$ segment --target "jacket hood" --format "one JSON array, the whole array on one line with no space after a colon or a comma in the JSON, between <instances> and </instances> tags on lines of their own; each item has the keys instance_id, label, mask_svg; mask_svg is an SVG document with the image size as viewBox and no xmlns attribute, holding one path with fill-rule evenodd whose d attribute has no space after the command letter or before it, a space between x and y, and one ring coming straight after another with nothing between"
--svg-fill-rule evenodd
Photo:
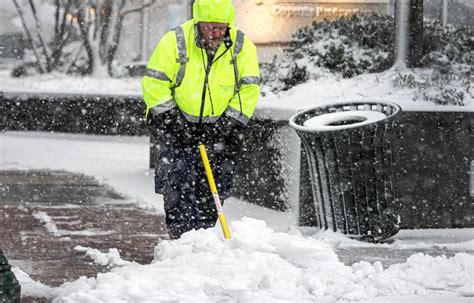
<instances>
[{"instance_id":1,"label":"jacket hood","mask_svg":"<svg viewBox=\"0 0 474 303\"><path fill-rule=\"evenodd\" d=\"M197 22L212 22L225 23L231 25L233 25L235 17L235 10L231 0L196 0L193 5L193 18L197 24Z\"/></svg>"}]
</instances>

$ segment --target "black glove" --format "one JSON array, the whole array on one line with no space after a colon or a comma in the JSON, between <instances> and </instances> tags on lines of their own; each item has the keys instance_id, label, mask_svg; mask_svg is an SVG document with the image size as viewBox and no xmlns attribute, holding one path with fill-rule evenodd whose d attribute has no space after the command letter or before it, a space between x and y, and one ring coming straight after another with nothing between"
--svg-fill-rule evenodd
<instances>
[{"instance_id":1,"label":"black glove","mask_svg":"<svg viewBox=\"0 0 474 303\"><path fill-rule=\"evenodd\" d=\"M227 141L227 139L231 140L235 139L239 139L243 135L245 126L237 120L231 117L229 117L225 115L224 115L220 117L220 118L216 123L216 131L219 136L223 138Z\"/></svg>"},{"instance_id":2,"label":"black glove","mask_svg":"<svg viewBox=\"0 0 474 303\"><path fill-rule=\"evenodd\" d=\"M155 114L156 118L155 117L155 122L156 128L165 132L169 132L175 130L183 123L182 119L182 115L179 109L180 108L175 107L171 109L164 112Z\"/></svg>"},{"instance_id":3,"label":"black glove","mask_svg":"<svg viewBox=\"0 0 474 303\"><path fill-rule=\"evenodd\" d=\"M238 154L240 151L242 145L245 132L245 126L237 120L231 117L224 115L215 123L214 129L215 133L214 135L216 139L214 142L219 143L224 143L226 150L232 154Z\"/></svg>"},{"instance_id":4,"label":"black glove","mask_svg":"<svg viewBox=\"0 0 474 303\"><path fill-rule=\"evenodd\" d=\"M234 127L239 129L239 125L234 125L236 121L231 121L235 119L233 119L225 116L221 116L215 123L205 123L197 125L197 128L195 132L197 139L198 137L199 142L205 145L224 142L228 140L228 138L232 136Z\"/></svg>"},{"instance_id":5,"label":"black glove","mask_svg":"<svg viewBox=\"0 0 474 303\"><path fill-rule=\"evenodd\" d=\"M159 136L167 142L172 144L176 146L181 146L185 147L186 145L190 144L189 139L188 131L189 127L186 119L181 112L177 106L171 109L164 112L158 113L156 111L150 110L148 119L147 123L150 128L155 128Z\"/></svg>"}]
</instances>

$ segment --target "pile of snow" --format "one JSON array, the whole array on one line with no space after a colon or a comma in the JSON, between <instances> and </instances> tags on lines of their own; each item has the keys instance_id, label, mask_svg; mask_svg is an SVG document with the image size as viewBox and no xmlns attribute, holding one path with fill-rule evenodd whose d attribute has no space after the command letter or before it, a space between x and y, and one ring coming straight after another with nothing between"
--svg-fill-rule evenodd
<instances>
[{"instance_id":1,"label":"pile of snow","mask_svg":"<svg viewBox=\"0 0 474 303\"><path fill-rule=\"evenodd\" d=\"M271 302L275 301L314 302L356 301L408 296L442 296L451 300L473 299L474 293L474 255L459 253L450 258L444 256L434 257L422 254L416 254L409 257L406 263L393 265L384 270L380 262L370 263L364 261L347 266L340 262L331 245L313 237L306 237L296 233L278 233L267 227L263 221L245 218L231 223L232 237L230 241L224 239L218 225L215 229L194 231L184 234L180 240L161 242L155 249L155 259L152 264L144 265L122 262L108 273L101 273L92 279L84 277L51 290L49 297L54 302L116 302L207 301L230 301ZM44 294L44 285L32 286L26 276L18 274L20 281L29 295L35 289ZM121 259L115 254L116 261Z\"/></svg>"},{"instance_id":2,"label":"pile of snow","mask_svg":"<svg viewBox=\"0 0 474 303\"><path fill-rule=\"evenodd\" d=\"M73 249L79 252L85 252L85 255L93 259L94 263L103 266L114 267L118 266L122 266L131 264L131 262L121 259L118 249L114 248L110 248L107 253L103 253L98 250L93 248L85 247L79 245Z\"/></svg>"},{"instance_id":3,"label":"pile of snow","mask_svg":"<svg viewBox=\"0 0 474 303\"><path fill-rule=\"evenodd\" d=\"M54 295L54 288L31 279L29 275L18 267L15 267L11 269L16 278L21 284L21 293L22 297L29 297L48 298L52 298Z\"/></svg>"},{"instance_id":4,"label":"pile of snow","mask_svg":"<svg viewBox=\"0 0 474 303\"><path fill-rule=\"evenodd\" d=\"M83 277L55 288L33 281L26 273L16 267L13 271L21 283L23 296L56 298L55 302L150 302L176 300L185 301L273 301L314 302L344 300L376 300L380 302L420 301L424 298L431 303L433 298L453 302L470 301L474 295L474 258L472 254L461 253L449 258L419 254L411 256L406 262L383 269L381 263L360 262L348 267L339 261L334 249L348 249L375 245L347 239L343 235L329 231L310 236L302 236L293 228L288 231L288 226L296 222L293 212L278 212L235 200L225 202L224 209L229 221L236 221L231 224L232 241L224 241L219 225L213 230L192 231L176 241L164 241L156 247L155 260L152 264L142 265L122 260L116 249L101 252L93 248L77 247L96 263L111 268L110 272L99 274L93 278ZM153 192L153 175L148 167L148 138L143 138L16 132L0 133L0 169L62 169L93 176L123 193L140 206L162 212L162 199ZM378 244L376 248L391 250L404 249L431 248L474 252L472 229L466 229L464 234L437 231L400 231L401 241L396 236L393 244ZM51 216L44 212L36 212L35 216L51 233L63 238L73 232L57 228L62 216ZM240 219L245 215L264 219L266 223L251 219ZM31 157L31 150L35 150L35 157Z\"/></svg>"}]
</instances>

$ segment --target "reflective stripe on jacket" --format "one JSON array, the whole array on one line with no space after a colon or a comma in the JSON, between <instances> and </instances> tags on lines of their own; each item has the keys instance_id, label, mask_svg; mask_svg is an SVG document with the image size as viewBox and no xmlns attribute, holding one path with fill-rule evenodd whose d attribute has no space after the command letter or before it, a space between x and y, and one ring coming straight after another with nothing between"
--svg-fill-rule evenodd
<instances>
[{"instance_id":1,"label":"reflective stripe on jacket","mask_svg":"<svg viewBox=\"0 0 474 303\"><path fill-rule=\"evenodd\" d=\"M255 45L240 31L233 26L229 26L232 44L228 49L223 41L218 48L208 72L208 85L204 92L206 73L208 66L208 57L205 49L198 47L195 37L196 25L196 20L190 20L173 30L167 33L160 41L150 59L147 70L142 82L142 90L148 113L152 109L158 112L163 112L177 105L189 121L196 122L215 122L224 112L246 125L253 113L260 93L259 80L259 70L256 49ZM235 63L237 68L233 69Z\"/></svg>"}]
</instances>

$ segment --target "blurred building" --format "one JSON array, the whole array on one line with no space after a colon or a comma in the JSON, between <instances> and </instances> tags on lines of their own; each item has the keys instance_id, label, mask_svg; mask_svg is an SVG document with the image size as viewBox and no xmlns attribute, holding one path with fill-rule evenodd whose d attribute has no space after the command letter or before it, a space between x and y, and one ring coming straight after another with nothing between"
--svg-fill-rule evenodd
<instances>
[{"instance_id":1,"label":"blurred building","mask_svg":"<svg viewBox=\"0 0 474 303\"><path fill-rule=\"evenodd\" d=\"M131 14L125 19L126 24L123 28L122 37L123 44L121 46L120 53L125 57L123 61L147 61L151 55L157 43L165 33L192 17L191 16L191 6L192 0L156 0L154 4L150 7L137 13ZM138 7L146 1L143 0L131 0L129 6Z\"/></svg>"},{"instance_id":2,"label":"blurred building","mask_svg":"<svg viewBox=\"0 0 474 303\"><path fill-rule=\"evenodd\" d=\"M233 0L236 10L236 25L252 39L259 49L260 60L267 61L272 59L273 55L281 53L281 47L289 42L293 33L300 27L310 25L314 21L333 20L343 17L365 12L388 13L390 0ZM166 31L173 28L191 17L193 0L157 0L155 4L141 15L137 14L131 18L130 26L125 27L125 36L134 41L126 52L141 49L141 55L137 55L137 59L146 60L151 54L156 44ZM135 0L138 4L142 0Z\"/></svg>"},{"instance_id":3,"label":"blurred building","mask_svg":"<svg viewBox=\"0 0 474 303\"><path fill-rule=\"evenodd\" d=\"M333 20L343 17L351 16L358 13L373 12L394 15L394 2L407 0L233 0L236 10L236 25L251 38L257 46L259 55L261 61L270 61L275 54L280 54L291 39L292 34L300 27L310 25L313 21ZM144 10L127 15L122 31L118 59L124 63L139 62L143 64L148 60L161 37L169 30L191 18L193 0L156 0L152 6ZM0 60L14 60L23 56L24 40L22 27L11 22L15 16L15 10L5 8L10 0L0 8ZM440 18L443 13L443 2L447 2L448 23L461 24L473 26L474 22L474 0L424 0L425 18ZM126 9L138 7L149 0L128 0ZM53 0L39 0L38 2L54 4Z\"/></svg>"},{"instance_id":4,"label":"blurred building","mask_svg":"<svg viewBox=\"0 0 474 303\"><path fill-rule=\"evenodd\" d=\"M258 45L260 60L265 61L271 60L273 56L281 53L283 48L291 39L293 33L300 27L311 25L314 21L319 22L326 20L334 20L344 17L349 17L358 13L373 12L387 14L390 0L233 0L236 7L236 24L240 28Z\"/></svg>"},{"instance_id":5,"label":"blurred building","mask_svg":"<svg viewBox=\"0 0 474 303\"><path fill-rule=\"evenodd\" d=\"M258 44L285 43L290 41L292 35L299 27L310 25L315 21L319 22L326 19L331 20L335 20L344 17L348 17L358 13L368 12L387 13L388 9L389 0L233 0L236 7L236 15L237 25L252 38L253 41Z\"/></svg>"}]
</instances>

